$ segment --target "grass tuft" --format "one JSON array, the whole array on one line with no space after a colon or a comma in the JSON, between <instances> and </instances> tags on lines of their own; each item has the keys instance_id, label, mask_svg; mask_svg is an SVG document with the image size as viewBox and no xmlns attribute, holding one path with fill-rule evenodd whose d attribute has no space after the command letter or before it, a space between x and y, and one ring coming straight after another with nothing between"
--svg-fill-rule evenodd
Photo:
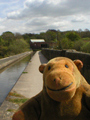
<instances>
[{"instance_id":1,"label":"grass tuft","mask_svg":"<svg viewBox=\"0 0 90 120\"><path fill-rule=\"evenodd\" d=\"M17 99L19 98L10 98L9 101L17 104L22 104L28 100L27 98Z\"/></svg>"},{"instance_id":2,"label":"grass tuft","mask_svg":"<svg viewBox=\"0 0 90 120\"><path fill-rule=\"evenodd\" d=\"M29 72L22 72L24 74Z\"/></svg>"},{"instance_id":3,"label":"grass tuft","mask_svg":"<svg viewBox=\"0 0 90 120\"><path fill-rule=\"evenodd\" d=\"M14 109L9 109L6 111L10 112L14 112L16 110Z\"/></svg>"},{"instance_id":4,"label":"grass tuft","mask_svg":"<svg viewBox=\"0 0 90 120\"><path fill-rule=\"evenodd\" d=\"M9 96L21 97L25 97L15 92L11 92L10 91Z\"/></svg>"}]
</instances>

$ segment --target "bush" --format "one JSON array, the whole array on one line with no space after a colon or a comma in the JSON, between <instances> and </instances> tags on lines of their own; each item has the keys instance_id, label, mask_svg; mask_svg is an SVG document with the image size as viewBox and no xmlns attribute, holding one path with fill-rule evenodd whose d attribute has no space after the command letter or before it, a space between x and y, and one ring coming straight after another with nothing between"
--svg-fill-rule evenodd
<instances>
[{"instance_id":1,"label":"bush","mask_svg":"<svg viewBox=\"0 0 90 120\"><path fill-rule=\"evenodd\" d=\"M77 51L81 51L81 48L84 44L85 43L81 40L77 41L75 41L74 44L73 48L77 50Z\"/></svg>"},{"instance_id":2,"label":"bush","mask_svg":"<svg viewBox=\"0 0 90 120\"><path fill-rule=\"evenodd\" d=\"M81 50L84 52L90 53L90 42L85 43L82 47Z\"/></svg>"},{"instance_id":3,"label":"bush","mask_svg":"<svg viewBox=\"0 0 90 120\"><path fill-rule=\"evenodd\" d=\"M64 49L72 49L73 47L73 42L66 38L62 39L62 40L60 44L61 48Z\"/></svg>"},{"instance_id":4,"label":"bush","mask_svg":"<svg viewBox=\"0 0 90 120\"><path fill-rule=\"evenodd\" d=\"M66 36L69 40L74 41L81 39L80 38L79 34L75 32L69 32L65 34L67 35Z\"/></svg>"},{"instance_id":5,"label":"bush","mask_svg":"<svg viewBox=\"0 0 90 120\"><path fill-rule=\"evenodd\" d=\"M9 54L11 55L16 54L30 50L29 49L29 45L25 40L21 39L20 40L16 40L12 42L12 45L11 43L8 49L9 49Z\"/></svg>"}]
</instances>

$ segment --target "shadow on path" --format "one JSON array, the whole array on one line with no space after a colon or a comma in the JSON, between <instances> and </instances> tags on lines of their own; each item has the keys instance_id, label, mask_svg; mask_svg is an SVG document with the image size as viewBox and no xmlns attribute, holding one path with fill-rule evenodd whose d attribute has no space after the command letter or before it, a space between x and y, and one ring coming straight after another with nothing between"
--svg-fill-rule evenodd
<instances>
[{"instance_id":1,"label":"shadow on path","mask_svg":"<svg viewBox=\"0 0 90 120\"><path fill-rule=\"evenodd\" d=\"M41 64L47 63L48 61L41 52L41 51L38 52L39 56L39 57Z\"/></svg>"}]
</instances>

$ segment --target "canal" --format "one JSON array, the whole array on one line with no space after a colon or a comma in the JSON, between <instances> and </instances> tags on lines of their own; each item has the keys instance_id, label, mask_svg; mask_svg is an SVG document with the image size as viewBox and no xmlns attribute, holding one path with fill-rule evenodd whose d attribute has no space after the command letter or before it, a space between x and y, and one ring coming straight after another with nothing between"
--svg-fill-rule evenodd
<instances>
[{"instance_id":1,"label":"canal","mask_svg":"<svg viewBox=\"0 0 90 120\"><path fill-rule=\"evenodd\" d=\"M32 55L30 55L26 57L21 60L14 63L8 66L8 67L1 70L0 71L0 106L4 100L7 96L8 94L11 90L17 81L24 70L29 62L30 62L31 56Z\"/></svg>"}]
</instances>

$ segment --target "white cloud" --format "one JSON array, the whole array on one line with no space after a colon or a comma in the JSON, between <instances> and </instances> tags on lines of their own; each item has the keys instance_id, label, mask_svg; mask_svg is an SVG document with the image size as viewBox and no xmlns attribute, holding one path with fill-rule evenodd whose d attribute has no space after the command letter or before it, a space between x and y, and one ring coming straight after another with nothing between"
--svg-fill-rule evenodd
<instances>
[{"instance_id":1,"label":"white cloud","mask_svg":"<svg viewBox=\"0 0 90 120\"><path fill-rule=\"evenodd\" d=\"M62 0L64 1L60 0L32 0L34 1L30 0L28 0L26 1L24 6L26 6L21 10L20 11L19 15L16 10L16 16L15 14L13 15L12 16L12 12L7 15L8 18L11 19L18 19L22 18L20 19L27 17L42 16L46 16L50 17L50 16L52 17L65 16L76 14L82 14L80 13L84 14L82 13L86 14L89 13L90 7L89 9L90 3L88 0L87 1L88 1L88 5L87 3L85 0L81 1L83 0Z\"/></svg>"},{"instance_id":2,"label":"white cloud","mask_svg":"<svg viewBox=\"0 0 90 120\"><path fill-rule=\"evenodd\" d=\"M73 22L83 22L87 21L87 17L83 15L74 15L72 21Z\"/></svg>"},{"instance_id":3,"label":"white cloud","mask_svg":"<svg viewBox=\"0 0 90 120\"><path fill-rule=\"evenodd\" d=\"M53 1L55 0L50 1L52 0L34 0L33 2L30 0L28 0L26 1L24 6L26 6L21 10L20 11L19 15L16 10L14 15L12 12L8 14L7 13L7 18L10 19L18 19L22 18L21 19L26 17L30 18L29 17L39 16L43 17L41 16L56 17L61 16L68 15L68 12L71 10L67 9L65 4L65 6L62 6L66 0L63 1L59 0Z\"/></svg>"},{"instance_id":4,"label":"white cloud","mask_svg":"<svg viewBox=\"0 0 90 120\"><path fill-rule=\"evenodd\" d=\"M1 9L0 7L1 13L0 11L0 16L5 19L0 20L0 23L6 31L9 30L13 32L18 32L22 33L31 32L38 32L45 31L48 29L55 29L66 30L79 29L79 28L83 29L87 28L90 29L88 25L89 23L90 15L89 10L90 12L90 0L18 0L14 1L12 0L8 0L8 2L5 1L7 0L3 0L2 5ZM0 31L1 32L2 32L1 28Z\"/></svg>"}]
</instances>

